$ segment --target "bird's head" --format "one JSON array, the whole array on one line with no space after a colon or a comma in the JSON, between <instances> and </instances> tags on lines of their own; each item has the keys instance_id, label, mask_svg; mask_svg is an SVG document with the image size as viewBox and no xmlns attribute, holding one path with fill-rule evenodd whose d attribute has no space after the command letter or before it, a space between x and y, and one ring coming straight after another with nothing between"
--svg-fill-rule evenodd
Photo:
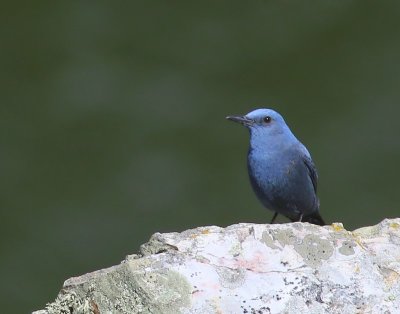
<instances>
[{"instance_id":1,"label":"bird's head","mask_svg":"<svg viewBox=\"0 0 400 314\"><path fill-rule=\"evenodd\" d=\"M271 109L256 109L243 116L227 116L226 119L239 123L245 126L249 129L251 133L255 132L258 133L269 134L267 135L279 134L285 132L288 128L282 116L277 112Z\"/></svg>"},{"instance_id":2,"label":"bird's head","mask_svg":"<svg viewBox=\"0 0 400 314\"><path fill-rule=\"evenodd\" d=\"M282 116L277 112L271 109L256 109L243 116L228 116L227 119L241 124L250 130L250 148L253 150L260 150L264 155L266 146L271 150L278 149L299 142L286 124Z\"/></svg>"}]
</instances>

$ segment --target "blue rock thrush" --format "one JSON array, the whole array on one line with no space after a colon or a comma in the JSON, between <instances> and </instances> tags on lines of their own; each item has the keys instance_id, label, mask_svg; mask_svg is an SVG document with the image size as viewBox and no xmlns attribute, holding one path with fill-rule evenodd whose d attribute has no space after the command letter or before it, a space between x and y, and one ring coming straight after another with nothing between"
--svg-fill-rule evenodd
<instances>
[{"instance_id":1,"label":"blue rock thrush","mask_svg":"<svg viewBox=\"0 0 400 314\"><path fill-rule=\"evenodd\" d=\"M270 109L257 109L244 116L228 116L227 119L242 124L250 130L250 144L247 161L250 180L253 189L258 198L265 207L275 212L270 223L274 222L278 214L284 215L292 221L301 221L321 225L325 224L319 213L319 201L317 195L317 172L315 166L307 149L293 134L280 114Z\"/></svg>"}]
</instances>

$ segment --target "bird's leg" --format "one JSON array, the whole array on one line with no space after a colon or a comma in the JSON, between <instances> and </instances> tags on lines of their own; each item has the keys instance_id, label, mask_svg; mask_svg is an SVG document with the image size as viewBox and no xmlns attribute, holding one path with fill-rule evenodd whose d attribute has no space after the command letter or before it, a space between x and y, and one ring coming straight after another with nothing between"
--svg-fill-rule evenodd
<instances>
[{"instance_id":1,"label":"bird's leg","mask_svg":"<svg viewBox=\"0 0 400 314\"><path fill-rule=\"evenodd\" d=\"M298 222L302 222L303 217L303 213L301 213L299 217L299 218Z\"/></svg>"},{"instance_id":2,"label":"bird's leg","mask_svg":"<svg viewBox=\"0 0 400 314\"><path fill-rule=\"evenodd\" d=\"M275 220L278 215L278 214L279 213L275 212L271 220L270 224L273 224Z\"/></svg>"}]
</instances>

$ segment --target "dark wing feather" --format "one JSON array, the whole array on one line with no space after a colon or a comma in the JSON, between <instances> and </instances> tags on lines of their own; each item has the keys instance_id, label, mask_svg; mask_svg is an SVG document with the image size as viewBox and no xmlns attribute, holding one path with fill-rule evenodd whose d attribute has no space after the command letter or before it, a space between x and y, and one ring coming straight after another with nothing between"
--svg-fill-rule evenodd
<instances>
[{"instance_id":1,"label":"dark wing feather","mask_svg":"<svg viewBox=\"0 0 400 314\"><path fill-rule=\"evenodd\" d=\"M317 193L317 186L318 176L316 168L310 156L306 154L303 158L305 164L308 170L309 176L311 180L315 193ZM322 226L326 224L320 215L318 211L319 207L319 202L317 198L317 210L311 214L309 215L303 216L302 222L308 222L313 224L320 225Z\"/></svg>"},{"instance_id":2,"label":"dark wing feather","mask_svg":"<svg viewBox=\"0 0 400 314\"><path fill-rule=\"evenodd\" d=\"M318 176L316 168L312 160L309 156L305 156L304 155L303 160L308 170L309 175L311 179L314 189L315 193L317 193L317 186Z\"/></svg>"}]
</instances>

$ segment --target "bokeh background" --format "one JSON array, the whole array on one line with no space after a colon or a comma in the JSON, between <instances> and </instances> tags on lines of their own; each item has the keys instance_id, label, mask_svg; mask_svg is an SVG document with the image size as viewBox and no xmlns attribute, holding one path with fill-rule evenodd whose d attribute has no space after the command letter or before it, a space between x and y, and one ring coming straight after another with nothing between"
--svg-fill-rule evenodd
<instances>
[{"instance_id":1,"label":"bokeh background","mask_svg":"<svg viewBox=\"0 0 400 314\"><path fill-rule=\"evenodd\" d=\"M399 217L400 101L400 1L206 1L57 2L51 1L10 3L0 11L0 81L0 113L1 233L0 279L1 311L5 313L27 313L52 301L67 278L119 263L126 255L132 253L155 232L179 231L202 225L225 226L240 222L268 223L272 214L263 209L254 196L247 179L246 158L248 135L245 129L224 120L227 114L243 114L257 107L272 107L283 114L288 124L311 151L319 172L319 192L322 216L329 222L340 221L349 229L377 223L386 217Z\"/></svg>"}]
</instances>

